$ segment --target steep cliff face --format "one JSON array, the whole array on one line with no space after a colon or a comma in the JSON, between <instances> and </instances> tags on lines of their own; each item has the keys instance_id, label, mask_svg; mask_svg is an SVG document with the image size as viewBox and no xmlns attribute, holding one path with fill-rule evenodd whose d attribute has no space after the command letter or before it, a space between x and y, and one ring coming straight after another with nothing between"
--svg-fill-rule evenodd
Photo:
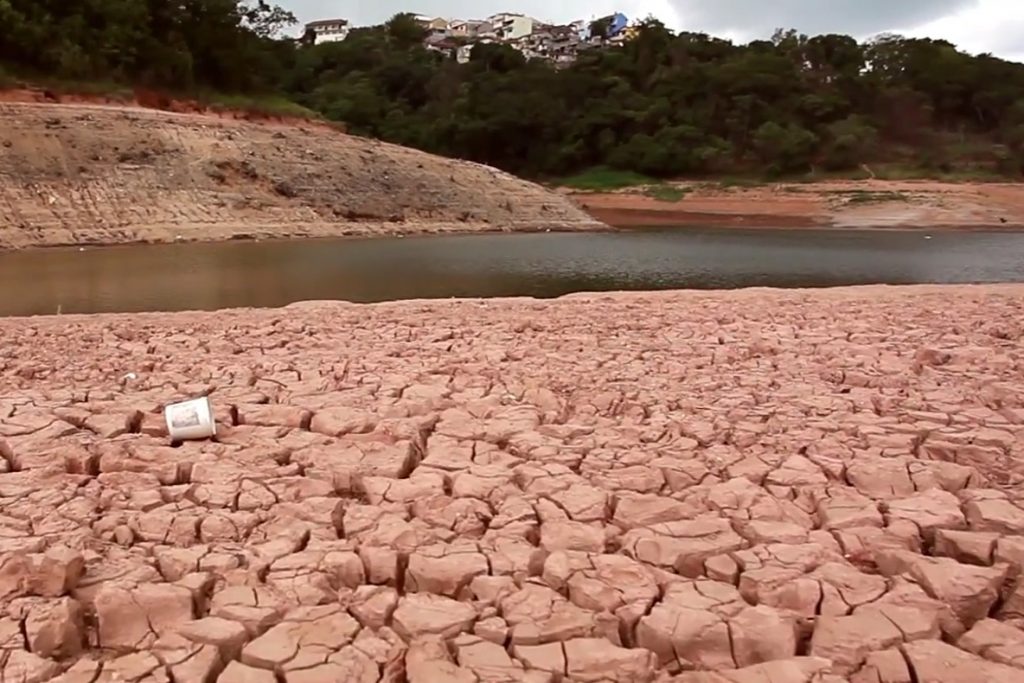
<instances>
[{"instance_id":1,"label":"steep cliff face","mask_svg":"<svg viewBox=\"0 0 1024 683\"><path fill-rule=\"evenodd\" d=\"M494 231L590 229L602 227L565 198L495 169L346 135L316 124L290 125L230 120L218 117L82 105L34 105L0 104L0 248L58 245L296 237Z\"/></svg>"}]
</instances>

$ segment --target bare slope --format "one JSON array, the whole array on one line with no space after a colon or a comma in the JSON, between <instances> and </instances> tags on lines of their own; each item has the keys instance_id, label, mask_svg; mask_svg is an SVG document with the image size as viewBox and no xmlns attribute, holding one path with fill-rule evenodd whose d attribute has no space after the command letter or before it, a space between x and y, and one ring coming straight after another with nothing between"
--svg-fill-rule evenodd
<instances>
[{"instance_id":1,"label":"bare slope","mask_svg":"<svg viewBox=\"0 0 1024 683\"><path fill-rule=\"evenodd\" d=\"M0 104L0 248L58 245L247 238L595 228L600 225L558 195L494 169L350 136L313 124L297 126L250 122L136 109L89 106Z\"/></svg>"}]
</instances>

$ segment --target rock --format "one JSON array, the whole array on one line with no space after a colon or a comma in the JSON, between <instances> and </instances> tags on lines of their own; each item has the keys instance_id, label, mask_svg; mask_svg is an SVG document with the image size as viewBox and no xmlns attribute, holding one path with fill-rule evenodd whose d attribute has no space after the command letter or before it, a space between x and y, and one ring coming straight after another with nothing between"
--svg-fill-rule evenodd
<instances>
[{"instance_id":1,"label":"rock","mask_svg":"<svg viewBox=\"0 0 1024 683\"><path fill-rule=\"evenodd\" d=\"M504 645L508 639L509 631L508 625L503 618L497 617L492 617L475 622L473 633L485 640L498 644Z\"/></svg>"},{"instance_id":2,"label":"rock","mask_svg":"<svg viewBox=\"0 0 1024 683\"><path fill-rule=\"evenodd\" d=\"M600 683L610 682L623 683L644 682L653 680L657 661L653 653L644 649L630 649L619 647L603 639L597 638L576 638L564 642L565 657L567 661L566 672L571 679L583 683L589 682Z\"/></svg>"},{"instance_id":3,"label":"rock","mask_svg":"<svg viewBox=\"0 0 1024 683\"><path fill-rule=\"evenodd\" d=\"M29 650L42 657L53 659L65 659L74 657L81 653L84 647L85 626L82 608L78 602L70 598L60 598L53 600L32 600L24 605L24 632Z\"/></svg>"},{"instance_id":4,"label":"rock","mask_svg":"<svg viewBox=\"0 0 1024 683\"><path fill-rule=\"evenodd\" d=\"M511 658L503 646L495 644L475 636L463 634L454 639L452 643L459 666L472 672L483 680L522 680L527 676L521 663Z\"/></svg>"},{"instance_id":5,"label":"rock","mask_svg":"<svg viewBox=\"0 0 1024 683\"><path fill-rule=\"evenodd\" d=\"M885 522L876 502L852 489L840 489L830 493L830 497L819 502L817 506L817 514L821 521L823 529L836 530L867 527L882 527Z\"/></svg>"},{"instance_id":6,"label":"rock","mask_svg":"<svg viewBox=\"0 0 1024 683\"><path fill-rule=\"evenodd\" d=\"M241 663L237 661L231 661L217 679L217 683L276 683L277 680L273 672L267 670L254 668Z\"/></svg>"},{"instance_id":7,"label":"rock","mask_svg":"<svg viewBox=\"0 0 1024 683\"><path fill-rule=\"evenodd\" d=\"M41 683L54 679L60 671L59 665L55 662L42 658L35 654L19 649L5 651L0 657L0 669L4 681L15 681L19 683Z\"/></svg>"},{"instance_id":8,"label":"rock","mask_svg":"<svg viewBox=\"0 0 1024 683\"><path fill-rule=\"evenodd\" d=\"M1020 668L1024 668L1024 631L991 619L985 619L980 621L957 642L958 647L982 657L987 660Z\"/></svg>"},{"instance_id":9,"label":"rock","mask_svg":"<svg viewBox=\"0 0 1024 683\"><path fill-rule=\"evenodd\" d=\"M129 652L150 647L160 636L173 631L179 626L193 619L193 597L190 591L182 587L165 584L145 584L133 587L106 586L97 594L94 605L98 621L99 644L104 648Z\"/></svg>"},{"instance_id":10,"label":"rock","mask_svg":"<svg viewBox=\"0 0 1024 683\"><path fill-rule=\"evenodd\" d=\"M411 643L405 657L405 667L408 683L478 683L479 679L471 670L461 668L452 661L449 651L442 639L435 637L426 637L418 639Z\"/></svg>"},{"instance_id":11,"label":"rock","mask_svg":"<svg viewBox=\"0 0 1024 683\"><path fill-rule=\"evenodd\" d=\"M887 517L891 520L905 520L915 523L924 538L931 539L937 529L966 529L966 521L960 509L960 502L953 494L935 489L908 497L889 501L886 505Z\"/></svg>"},{"instance_id":12,"label":"rock","mask_svg":"<svg viewBox=\"0 0 1024 683\"><path fill-rule=\"evenodd\" d=\"M964 506L964 511L968 525L975 531L1017 535L1024 534L1024 511L1006 500L997 498L985 500L974 500L967 502Z\"/></svg>"},{"instance_id":13,"label":"rock","mask_svg":"<svg viewBox=\"0 0 1024 683\"><path fill-rule=\"evenodd\" d=\"M511 650L514 657L523 663L527 668L549 673L558 676L563 676L567 665L564 647L561 643L546 643L548 644L533 645L519 644L513 645Z\"/></svg>"},{"instance_id":14,"label":"rock","mask_svg":"<svg viewBox=\"0 0 1024 683\"><path fill-rule=\"evenodd\" d=\"M12 598L21 596L60 597L68 594L77 586L84 572L85 566L81 553L60 546L49 549L44 553L26 556L15 552L0 556L0 598Z\"/></svg>"},{"instance_id":15,"label":"rock","mask_svg":"<svg viewBox=\"0 0 1024 683\"><path fill-rule=\"evenodd\" d=\"M309 428L312 417L312 412L306 409L287 405L269 405L250 404L237 406L238 421L239 425L245 425L271 427L280 426L296 429L304 429ZM321 418L321 427L324 423L325 418Z\"/></svg>"},{"instance_id":16,"label":"rock","mask_svg":"<svg viewBox=\"0 0 1024 683\"><path fill-rule=\"evenodd\" d=\"M427 546L419 549L409 557L405 578L405 589L410 592L428 592L449 597L456 598L467 588L474 577L488 574L489 564L486 557L472 544L462 545L461 544Z\"/></svg>"},{"instance_id":17,"label":"rock","mask_svg":"<svg viewBox=\"0 0 1024 683\"><path fill-rule=\"evenodd\" d=\"M732 642L733 658L737 667L741 668L775 660L789 659L796 656L798 643L797 621L796 617L767 606L761 605L744 609L729 619L728 625Z\"/></svg>"},{"instance_id":18,"label":"rock","mask_svg":"<svg viewBox=\"0 0 1024 683\"><path fill-rule=\"evenodd\" d=\"M543 548L551 552L560 551L603 552L605 547L605 534L601 527L583 523L567 521L555 521L553 522L545 522L541 527L541 544Z\"/></svg>"},{"instance_id":19,"label":"rock","mask_svg":"<svg viewBox=\"0 0 1024 683\"><path fill-rule=\"evenodd\" d=\"M995 550L999 535L995 533L986 532L957 531L940 529L935 532L934 554L954 559L961 563L989 566L993 564Z\"/></svg>"},{"instance_id":20,"label":"rock","mask_svg":"<svg viewBox=\"0 0 1024 683\"><path fill-rule=\"evenodd\" d=\"M1020 680L1020 669L987 661L974 655L937 640L923 640L905 644L902 649L912 670L914 681L944 683L977 683L982 680L988 683L1015 683Z\"/></svg>"},{"instance_id":21,"label":"rock","mask_svg":"<svg viewBox=\"0 0 1024 683\"><path fill-rule=\"evenodd\" d=\"M229 586L213 595L209 615L240 623L245 627L250 637L259 636L281 619L285 610L274 593L263 587L252 588L247 586Z\"/></svg>"},{"instance_id":22,"label":"rock","mask_svg":"<svg viewBox=\"0 0 1024 683\"><path fill-rule=\"evenodd\" d=\"M864 667L850 677L850 683L914 683L907 661L899 650L893 649L868 653Z\"/></svg>"},{"instance_id":23,"label":"rock","mask_svg":"<svg viewBox=\"0 0 1024 683\"><path fill-rule=\"evenodd\" d=\"M335 437L351 434L362 434L372 431L376 425L376 417L362 410L351 408L342 408L338 407L317 411L311 418L310 427L311 431Z\"/></svg>"},{"instance_id":24,"label":"rock","mask_svg":"<svg viewBox=\"0 0 1024 683\"><path fill-rule=\"evenodd\" d=\"M655 605L650 614L640 619L636 629L636 644L655 653L661 665L678 665L684 668L702 668L712 670L736 668L728 620L748 607L734 587L709 581L698 581L670 585L662 602ZM748 615L748 622L760 619L760 614ZM747 645L746 652L755 652L756 648Z\"/></svg>"},{"instance_id":25,"label":"rock","mask_svg":"<svg viewBox=\"0 0 1024 683\"><path fill-rule=\"evenodd\" d=\"M359 624L338 605L326 605L313 607L299 607L287 613L281 622L244 646L241 656L241 662L251 667L285 672L306 669L323 662L349 644L359 630Z\"/></svg>"},{"instance_id":26,"label":"rock","mask_svg":"<svg viewBox=\"0 0 1024 683\"><path fill-rule=\"evenodd\" d=\"M814 657L798 657L790 659L774 661L723 673L707 673L703 672L685 673L672 679L673 683L834 683L821 675L830 668L830 661Z\"/></svg>"},{"instance_id":27,"label":"rock","mask_svg":"<svg viewBox=\"0 0 1024 683\"><path fill-rule=\"evenodd\" d=\"M1004 565L997 567L977 567L961 564L948 558L931 558L901 551L887 551L878 555L878 564L883 574L890 575L906 572L932 597L949 605L959 620L968 628L978 621L986 617L995 603L1007 578L1008 567Z\"/></svg>"},{"instance_id":28,"label":"rock","mask_svg":"<svg viewBox=\"0 0 1024 683\"><path fill-rule=\"evenodd\" d=\"M378 629L388 624L398 604L399 597L397 591L391 588L383 586L360 586L355 591L348 610L360 623L364 628Z\"/></svg>"},{"instance_id":29,"label":"rock","mask_svg":"<svg viewBox=\"0 0 1024 683\"><path fill-rule=\"evenodd\" d=\"M743 538L736 534L727 520L715 517L705 517L690 521L673 522L627 531L622 540L623 549L628 556L639 561L662 568L673 569L685 576L696 577L703 573L705 559L741 548L747 545Z\"/></svg>"},{"instance_id":30,"label":"rock","mask_svg":"<svg viewBox=\"0 0 1024 683\"><path fill-rule=\"evenodd\" d=\"M503 598L500 603L501 614L511 628L511 641L515 644L533 645L559 642L576 637L592 636L596 630L595 615L572 604L560 594L547 587L533 583L527 583L518 591Z\"/></svg>"},{"instance_id":31,"label":"rock","mask_svg":"<svg viewBox=\"0 0 1024 683\"><path fill-rule=\"evenodd\" d=\"M406 595L399 599L398 606L393 615L393 627L400 636L407 641L426 636L441 636L450 638L460 633L468 631L477 617L477 613L471 605L440 596L424 593Z\"/></svg>"},{"instance_id":32,"label":"rock","mask_svg":"<svg viewBox=\"0 0 1024 683\"><path fill-rule=\"evenodd\" d=\"M235 660L239 658L243 647L249 639L249 634L245 627L240 623L216 617L208 617L181 625L177 629L177 633L193 643L204 645L212 645L218 649L225 660Z\"/></svg>"},{"instance_id":33,"label":"rock","mask_svg":"<svg viewBox=\"0 0 1024 683\"><path fill-rule=\"evenodd\" d=\"M849 616L821 617L816 624L811 641L810 652L812 656L832 660L835 672L848 675L859 669L870 653L899 645L903 639L903 633L880 612L866 612Z\"/></svg>"}]
</instances>

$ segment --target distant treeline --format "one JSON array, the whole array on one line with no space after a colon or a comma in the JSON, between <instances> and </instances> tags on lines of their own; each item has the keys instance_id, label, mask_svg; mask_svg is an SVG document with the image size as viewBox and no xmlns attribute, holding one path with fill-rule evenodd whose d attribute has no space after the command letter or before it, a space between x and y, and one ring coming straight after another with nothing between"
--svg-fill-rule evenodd
<instances>
[{"instance_id":1,"label":"distant treeline","mask_svg":"<svg viewBox=\"0 0 1024 683\"><path fill-rule=\"evenodd\" d=\"M641 23L637 36L622 47L585 50L568 69L533 60L504 45L477 45L465 66L423 47L421 29L409 16L398 16L383 26L353 30L346 41L313 46L277 37L295 18L268 3L231 0L0 0L0 63L10 74L85 82L110 82L185 92L198 89L286 97L355 132L449 156L475 160L530 176L557 176L600 165L659 177L746 173L848 172L866 165L895 165L923 172L980 172L1019 176L1024 168L1024 65L985 55L969 56L945 41L885 36L864 44L843 35L806 36L780 30L772 39L742 45L696 33L674 33L652 18Z\"/></svg>"}]
</instances>

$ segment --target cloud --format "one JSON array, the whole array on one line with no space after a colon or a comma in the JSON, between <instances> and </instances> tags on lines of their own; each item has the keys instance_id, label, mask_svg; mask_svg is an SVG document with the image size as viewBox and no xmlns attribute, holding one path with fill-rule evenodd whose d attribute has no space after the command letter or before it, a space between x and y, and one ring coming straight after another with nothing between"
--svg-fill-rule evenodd
<instances>
[{"instance_id":1,"label":"cloud","mask_svg":"<svg viewBox=\"0 0 1024 683\"><path fill-rule=\"evenodd\" d=\"M945 38L973 52L990 52L1010 58L1024 58L1024 0L562 0L555 2L548 0L275 0L295 13L301 21L338 17L347 18L356 25L379 24L399 12L412 11L450 18L483 18L496 12L515 11L546 21L563 23L577 19L590 19L620 10L634 20L653 14L673 29L699 31L740 41L769 37L776 28L794 28L806 34L843 33L862 39L883 32L899 32L909 35Z\"/></svg>"},{"instance_id":2,"label":"cloud","mask_svg":"<svg viewBox=\"0 0 1024 683\"><path fill-rule=\"evenodd\" d=\"M1018 61L1024 61L1024 4L1017 0L981 0L972 6L903 32L909 35L923 37L942 37L971 53L990 53Z\"/></svg>"},{"instance_id":3,"label":"cloud","mask_svg":"<svg viewBox=\"0 0 1024 683\"><path fill-rule=\"evenodd\" d=\"M699 30L715 33L729 32L753 38L770 35L775 28L794 28L806 34L837 33L861 36L887 31L903 26L918 26L978 4L979 0L714 0L673 0L684 26L691 25Z\"/></svg>"}]
</instances>

